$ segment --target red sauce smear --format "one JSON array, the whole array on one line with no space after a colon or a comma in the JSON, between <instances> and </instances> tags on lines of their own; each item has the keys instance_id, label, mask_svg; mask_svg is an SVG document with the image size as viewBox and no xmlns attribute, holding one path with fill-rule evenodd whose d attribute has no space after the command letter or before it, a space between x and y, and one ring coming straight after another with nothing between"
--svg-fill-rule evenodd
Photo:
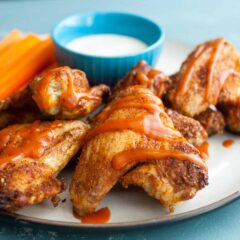
<instances>
[{"instance_id":1,"label":"red sauce smear","mask_svg":"<svg viewBox=\"0 0 240 240\"><path fill-rule=\"evenodd\" d=\"M81 76L81 72L78 70L73 70L68 67L59 67L61 68L56 68L49 71L43 73L43 77L38 87L37 91L33 96L39 107L43 109L50 109L55 104L54 101L49 101L51 98L49 89L53 81L59 82L62 93L60 96L60 105L69 109L74 109L78 107L80 102L82 99L89 100L95 100L101 102L101 98L92 95L89 89L88 93L84 87L84 92L82 92L80 87L76 86L76 78L74 74ZM65 86L61 79L66 79L67 86ZM86 78L83 75L82 78Z\"/></svg>"},{"instance_id":2,"label":"red sauce smear","mask_svg":"<svg viewBox=\"0 0 240 240\"><path fill-rule=\"evenodd\" d=\"M195 147L199 150L199 153L200 151L202 157L206 160L209 158L209 150L208 152L209 148L209 143L206 141L205 141L200 145Z\"/></svg>"},{"instance_id":3,"label":"red sauce smear","mask_svg":"<svg viewBox=\"0 0 240 240\"><path fill-rule=\"evenodd\" d=\"M80 218L82 222L82 223L97 224L101 224L106 223L110 220L111 214L110 210L108 210L110 209L106 207L104 208L103 208L93 213Z\"/></svg>"},{"instance_id":4,"label":"red sauce smear","mask_svg":"<svg viewBox=\"0 0 240 240\"><path fill-rule=\"evenodd\" d=\"M54 128L59 127L63 125L57 120L48 125L44 125L37 121L32 124L28 125L13 125L4 129L0 133L0 167L2 167L6 164L12 161L15 161L21 158L26 157L33 158L37 158L41 157L50 146L55 139Z\"/></svg>"},{"instance_id":5,"label":"red sauce smear","mask_svg":"<svg viewBox=\"0 0 240 240\"><path fill-rule=\"evenodd\" d=\"M205 45L200 45L196 48L195 53L191 60L188 64L187 68L184 73L181 80L175 95L175 105L177 102L179 97L183 95L188 89L188 85L190 80L191 80L192 75L195 64L200 58L202 55L211 51L211 55L207 66L208 70L207 79L207 84L205 98L209 103L215 103L216 98L212 99L212 92L213 74L215 65L221 49L223 45L224 41L221 37L213 42L204 44Z\"/></svg>"},{"instance_id":6,"label":"red sauce smear","mask_svg":"<svg viewBox=\"0 0 240 240\"><path fill-rule=\"evenodd\" d=\"M234 144L234 140L230 139L225 139L227 140L224 140L222 144L225 148L229 148Z\"/></svg>"}]
</instances>

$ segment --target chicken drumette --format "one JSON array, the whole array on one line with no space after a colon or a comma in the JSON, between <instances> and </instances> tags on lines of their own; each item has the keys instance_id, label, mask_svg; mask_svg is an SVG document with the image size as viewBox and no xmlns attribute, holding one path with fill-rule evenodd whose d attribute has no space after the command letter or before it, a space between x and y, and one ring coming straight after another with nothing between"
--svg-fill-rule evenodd
<instances>
[{"instance_id":1,"label":"chicken drumette","mask_svg":"<svg viewBox=\"0 0 240 240\"><path fill-rule=\"evenodd\" d=\"M33 98L39 108L45 115L54 116L58 118L65 119L75 119L79 117L84 116L92 111L101 104L103 95L109 92L109 87L103 84L94 87L90 87L87 79L85 73L79 70L72 69L66 66L47 71L34 78L30 85L30 87L33 93Z\"/></svg>"}]
</instances>

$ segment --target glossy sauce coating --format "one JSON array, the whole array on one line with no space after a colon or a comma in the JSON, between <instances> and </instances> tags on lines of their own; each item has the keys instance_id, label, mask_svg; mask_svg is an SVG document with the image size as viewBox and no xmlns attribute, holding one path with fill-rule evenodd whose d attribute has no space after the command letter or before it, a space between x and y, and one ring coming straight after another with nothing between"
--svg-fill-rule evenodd
<instances>
[{"instance_id":1,"label":"glossy sauce coating","mask_svg":"<svg viewBox=\"0 0 240 240\"><path fill-rule=\"evenodd\" d=\"M101 224L106 223L110 220L111 214L109 208L105 207L91 214L87 215L83 217L78 217L74 212L74 216L77 218L80 218L82 223L97 224Z\"/></svg>"},{"instance_id":2,"label":"glossy sauce coating","mask_svg":"<svg viewBox=\"0 0 240 240\"><path fill-rule=\"evenodd\" d=\"M206 165L198 155L194 154L188 154L183 152L177 151L164 150L156 149L135 149L131 150L127 150L119 153L115 155L112 161L112 167L117 170L123 169L124 167L130 163L137 161L154 160L163 160L168 158L172 158L184 161L190 161L195 163L205 169L206 169Z\"/></svg>"},{"instance_id":3,"label":"glossy sauce coating","mask_svg":"<svg viewBox=\"0 0 240 240\"><path fill-rule=\"evenodd\" d=\"M54 128L62 126L59 121L55 121L47 126L43 126L40 122L36 122L30 125L13 125L5 129L0 132L0 167L2 167L9 162L19 160L17 159L27 157L32 158L38 158L42 156L45 152L51 145L55 138L54 131L53 133Z\"/></svg>"},{"instance_id":4,"label":"glossy sauce coating","mask_svg":"<svg viewBox=\"0 0 240 240\"><path fill-rule=\"evenodd\" d=\"M54 103L47 100L50 98L49 94L50 94L49 90L52 81L59 81L59 84L63 84L61 81L62 78L66 78L67 82L67 87L62 86L62 93L60 96L60 105L69 109L73 109L73 110L78 107L81 100L99 100L99 102L101 102L101 98L91 95L91 92L81 92L80 87L76 86L74 75L75 73L81 75L81 72L78 70L73 70L68 67L61 67L61 71L59 71L59 68L56 68L47 72L43 73L43 78L39 84L36 94L35 93L34 98L40 107L40 108L45 109L49 109L54 106L53 105Z\"/></svg>"},{"instance_id":5,"label":"glossy sauce coating","mask_svg":"<svg viewBox=\"0 0 240 240\"><path fill-rule=\"evenodd\" d=\"M97 119L103 122L91 130L87 136L87 141L88 141L100 134L112 131L120 131L129 129L138 133L143 134L152 139L164 141L173 141L184 142L185 140L179 132L173 128L166 126L162 121L160 114L165 114L163 105L160 99L156 99L154 95L140 94L141 95L129 96L118 100L112 103L100 113ZM112 159L112 165L116 170L124 167L131 162L145 160L162 160L170 157L181 160L188 160L206 169L206 163L196 154L189 154L182 152L171 151L155 149L133 149L135 150L120 152ZM111 113L118 109L122 109L123 108L137 108L147 110L143 114L133 119L120 119L106 120ZM140 100L144 99L144 101Z\"/></svg>"},{"instance_id":6,"label":"glossy sauce coating","mask_svg":"<svg viewBox=\"0 0 240 240\"><path fill-rule=\"evenodd\" d=\"M225 139L227 140L224 140L222 144L225 148L229 148L234 144L234 140L230 139Z\"/></svg>"},{"instance_id":7,"label":"glossy sauce coating","mask_svg":"<svg viewBox=\"0 0 240 240\"><path fill-rule=\"evenodd\" d=\"M206 92L205 97L206 101L209 101L209 103L215 103L216 99L212 99L212 95L211 90L212 89L214 68L220 52L224 43L224 39L220 38L216 40L210 43L210 42L203 44L205 45L200 45L196 48L195 53L188 65L182 77L176 92L175 99L174 98L175 103L177 102L178 98L179 97L183 95L188 89L188 85L193 73L195 63L199 60L199 58L210 51L211 53L210 59L209 59L207 67L208 68Z\"/></svg>"}]
</instances>

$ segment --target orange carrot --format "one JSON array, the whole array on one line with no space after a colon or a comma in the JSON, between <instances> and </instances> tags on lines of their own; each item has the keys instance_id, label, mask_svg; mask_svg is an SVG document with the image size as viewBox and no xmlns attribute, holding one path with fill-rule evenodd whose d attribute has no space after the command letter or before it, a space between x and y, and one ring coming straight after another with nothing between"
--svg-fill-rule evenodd
<instances>
[{"instance_id":1,"label":"orange carrot","mask_svg":"<svg viewBox=\"0 0 240 240\"><path fill-rule=\"evenodd\" d=\"M17 30L14 30L8 34L5 38L0 41L0 55L6 51L10 48L11 48L12 45L20 40L22 36L21 32Z\"/></svg>"},{"instance_id":2,"label":"orange carrot","mask_svg":"<svg viewBox=\"0 0 240 240\"><path fill-rule=\"evenodd\" d=\"M8 97L15 93L20 89L23 89L35 75L46 67L46 66L55 61L55 57L53 51L52 41L49 37L47 40L41 41L39 45L28 57L24 58L10 71L0 78L0 100Z\"/></svg>"},{"instance_id":3,"label":"orange carrot","mask_svg":"<svg viewBox=\"0 0 240 240\"><path fill-rule=\"evenodd\" d=\"M23 58L28 57L37 46L41 41L39 37L35 35L32 34L27 36L26 37L15 44L1 55L0 56L0 76L3 76L7 71L11 71L11 69L17 65Z\"/></svg>"}]
</instances>

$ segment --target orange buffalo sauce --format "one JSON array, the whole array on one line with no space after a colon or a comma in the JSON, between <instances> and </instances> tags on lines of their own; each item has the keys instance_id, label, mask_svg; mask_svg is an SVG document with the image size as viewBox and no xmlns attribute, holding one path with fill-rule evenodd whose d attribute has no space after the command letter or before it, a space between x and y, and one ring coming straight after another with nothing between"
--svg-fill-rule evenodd
<instances>
[{"instance_id":1,"label":"orange buffalo sauce","mask_svg":"<svg viewBox=\"0 0 240 240\"><path fill-rule=\"evenodd\" d=\"M234 144L234 140L230 139L225 139L227 140L224 140L222 144L225 148L229 148Z\"/></svg>"},{"instance_id":2,"label":"orange buffalo sauce","mask_svg":"<svg viewBox=\"0 0 240 240\"><path fill-rule=\"evenodd\" d=\"M162 120L162 118L167 117L161 100L150 94L137 94L134 96L128 96L111 103L110 105L101 112L97 118L101 123L90 131L86 139L88 141L100 134L113 131L131 130L138 133L143 134L152 139L164 141L173 141L182 142L186 141L178 131L172 127L166 125ZM126 165L135 161L148 160L163 160L171 157L177 159L190 161L206 169L206 163L196 154L190 154L178 151L174 151L157 149L132 149L134 150L124 151L116 154L116 155L112 160L112 166L116 169L120 169L126 166ZM123 108L137 108L146 110L146 111L132 119L113 119L107 120L108 116L117 109L121 109Z\"/></svg>"},{"instance_id":3,"label":"orange buffalo sauce","mask_svg":"<svg viewBox=\"0 0 240 240\"><path fill-rule=\"evenodd\" d=\"M55 103L55 101L49 101L51 93L50 88L52 82L56 81L56 86L60 87L60 91L63 91L60 97L60 105L70 109L74 109L78 107L81 100L99 100L101 103L101 98L92 95L91 92L82 92L77 85L74 73L79 70L73 70L68 67L59 67L61 68L56 68L49 71L43 73L43 78L40 82L37 90L33 97L37 103L40 108L45 109L50 109ZM67 84L66 86L61 82L59 78L65 78ZM61 74L66 76L60 76ZM78 73L81 74L81 72Z\"/></svg>"},{"instance_id":4,"label":"orange buffalo sauce","mask_svg":"<svg viewBox=\"0 0 240 240\"><path fill-rule=\"evenodd\" d=\"M206 164L202 161L201 157L195 154L190 154L178 151L174 151L157 149L132 149L134 150L129 150L123 151L115 155L112 161L112 167L117 170L123 169L125 166L136 161L155 160L163 160L168 158L172 158L184 161L189 161L194 163L206 169Z\"/></svg>"},{"instance_id":5,"label":"orange buffalo sauce","mask_svg":"<svg viewBox=\"0 0 240 240\"><path fill-rule=\"evenodd\" d=\"M205 141L200 145L195 147L199 150L199 151L204 159L207 160L209 157L209 150L208 152L209 148L209 143L206 141Z\"/></svg>"},{"instance_id":6,"label":"orange buffalo sauce","mask_svg":"<svg viewBox=\"0 0 240 240\"><path fill-rule=\"evenodd\" d=\"M6 164L12 161L19 160L17 159L25 157L34 158L38 158L42 156L45 152L51 145L55 138L54 131L53 133L54 128L59 127L62 125L59 121L55 121L47 126L44 126L37 121L32 124L28 125L13 125L4 129L0 133L0 153L1 151L0 160L0 167L2 167Z\"/></svg>"},{"instance_id":7,"label":"orange buffalo sauce","mask_svg":"<svg viewBox=\"0 0 240 240\"><path fill-rule=\"evenodd\" d=\"M86 217L81 217L80 218L82 222L82 223L99 224L106 223L110 220L111 214L110 210L108 210L110 209L106 207L104 208L103 208L91 214L84 216ZM79 218L79 217L75 216L78 218Z\"/></svg>"},{"instance_id":8,"label":"orange buffalo sauce","mask_svg":"<svg viewBox=\"0 0 240 240\"><path fill-rule=\"evenodd\" d=\"M188 64L187 68L182 76L181 80L177 89L175 97L174 102L177 103L179 97L183 95L188 89L188 85L190 80L191 79L195 64L204 54L211 52L211 54L207 67L208 71L206 79L207 84L206 89L205 99L210 103L215 103L216 99L212 97L212 92L215 88L212 87L213 83L213 78L214 68L218 58L220 52L224 43L224 39L221 38L217 39L217 40L200 45L196 48L195 53L192 57L190 62Z\"/></svg>"}]
</instances>

